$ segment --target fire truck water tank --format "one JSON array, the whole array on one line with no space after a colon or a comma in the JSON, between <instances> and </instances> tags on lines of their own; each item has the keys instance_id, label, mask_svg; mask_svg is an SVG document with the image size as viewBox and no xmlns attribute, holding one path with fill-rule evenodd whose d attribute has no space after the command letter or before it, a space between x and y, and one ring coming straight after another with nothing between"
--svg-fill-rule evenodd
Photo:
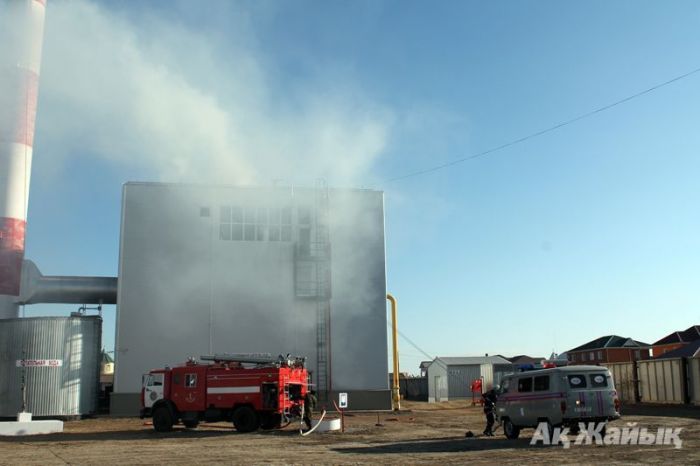
<instances>
[{"instance_id":1,"label":"fire truck water tank","mask_svg":"<svg viewBox=\"0 0 700 466\"><path fill-rule=\"evenodd\" d=\"M101 333L102 319L98 316L72 316L65 317L12 318L0 320L0 408L0 418L15 418L22 407L22 384L23 378L25 383L26 411L32 413L34 418L49 417L67 418L96 413L101 353Z\"/></svg>"}]
</instances>

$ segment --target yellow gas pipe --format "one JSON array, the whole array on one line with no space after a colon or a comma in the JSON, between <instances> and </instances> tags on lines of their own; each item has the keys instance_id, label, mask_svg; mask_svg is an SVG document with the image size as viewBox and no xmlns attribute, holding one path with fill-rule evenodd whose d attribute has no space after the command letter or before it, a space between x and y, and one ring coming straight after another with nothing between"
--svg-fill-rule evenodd
<instances>
[{"instance_id":1,"label":"yellow gas pipe","mask_svg":"<svg viewBox=\"0 0 700 466\"><path fill-rule=\"evenodd\" d=\"M388 292L387 297L391 304L392 314L392 331L393 353L393 376L392 397L393 411L400 411L400 396L399 373L398 344L397 310L396 298Z\"/></svg>"}]
</instances>

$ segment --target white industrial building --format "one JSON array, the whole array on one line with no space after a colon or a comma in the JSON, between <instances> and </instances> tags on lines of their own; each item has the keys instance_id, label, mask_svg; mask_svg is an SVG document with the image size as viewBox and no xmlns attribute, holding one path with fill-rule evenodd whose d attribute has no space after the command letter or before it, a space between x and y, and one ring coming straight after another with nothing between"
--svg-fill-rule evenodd
<instances>
[{"instance_id":1,"label":"white industrial building","mask_svg":"<svg viewBox=\"0 0 700 466\"><path fill-rule=\"evenodd\" d=\"M307 357L307 366L320 393L348 392L351 409L388 409L391 405L387 380L386 289L383 192L368 190L274 187L265 188L148 183L129 183L124 186L121 234L115 358L115 381L111 414L135 414L138 410L142 374L151 369L181 363L188 357L214 353L290 353Z\"/></svg>"},{"instance_id":2,"label":"white industrial building","mask_svg":"<svg viewBox=\"0 0 700 466\"><path fill-rule=\"evenodd\" d=\"M482 357L439 357L433 360L427 368L428 388L428 402L439 402L460 399L467 399L472 397L471 384L474 380L481 380L484 392L489 385L496 385L500 383L503 375L514 371L514 366L510 361L500 356L486 356Z\"/></svg>"}]
</instances>

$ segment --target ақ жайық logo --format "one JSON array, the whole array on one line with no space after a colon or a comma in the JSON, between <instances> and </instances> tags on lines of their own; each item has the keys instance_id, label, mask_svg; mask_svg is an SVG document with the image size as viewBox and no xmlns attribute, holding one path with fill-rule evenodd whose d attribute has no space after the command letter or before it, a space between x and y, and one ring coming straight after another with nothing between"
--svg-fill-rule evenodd
<instances>
[{"instance_id":1,"label":"\u0430\u049b \u0436\u0430\u0439\u044b\u049b logo","mask_svg":"<svg viewBox=\"0 0 700 466\"><path fill-rule=\"evenodd\" d=\"M660 427L655 431L650 431L645 427L640 427L635 423L628 423L623 427L606 427L606 423L602 422L596 423L579 423L577 432L572 432L571 427L553 427L545 422L540 422L529 444L535 445L541 442L544 445L561 445L565 448L569 448L573 445L588 445L592 444L605 445L673 445L677 449L682 448L682 441L680 435L683 428Z\"/></svg>"}]
</instances>

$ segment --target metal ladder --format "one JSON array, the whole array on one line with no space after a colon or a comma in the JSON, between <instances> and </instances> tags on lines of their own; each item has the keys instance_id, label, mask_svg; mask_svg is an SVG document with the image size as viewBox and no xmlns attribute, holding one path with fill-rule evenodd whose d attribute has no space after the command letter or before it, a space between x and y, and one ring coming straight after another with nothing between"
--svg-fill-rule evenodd
<instances>
[{"instance_id":1,"label":"metal ladder","mask_svg":"<svg viewBox=\"0 0 700 466\"><path fill-rule=\"evenodd\" d=\"M315 232L312 253L315 257L315 291L317 322L316 330L317 336L317 369L316 373L317 393L320 400L326 400L328 393L331 389L331 360L330 323L330 303L331 293L330 268L331 264L329 227L328 223L329 207L329 196L327 184L324 180L317 180L315 188L314 228Z\"/></svg>"},{"instance_id":2,"label":"metal ladder","mask_svg":"<svg viewBox=\"0 0 700 466\"><path fill-rule=\"evenodd\" d=\"M287 375L285 375L282 380L283 384L283 414L286 420L291 417L290 404L291 399L289 389L289 379Z\"/></svg>"}]
</instances>

